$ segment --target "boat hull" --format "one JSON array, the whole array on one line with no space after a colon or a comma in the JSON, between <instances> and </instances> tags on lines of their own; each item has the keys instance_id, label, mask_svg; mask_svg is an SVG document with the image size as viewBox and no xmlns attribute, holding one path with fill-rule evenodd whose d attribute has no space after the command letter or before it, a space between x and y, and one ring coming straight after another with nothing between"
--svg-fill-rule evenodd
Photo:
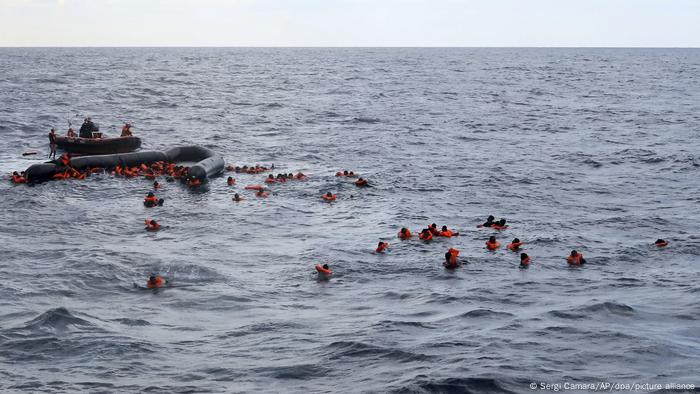
<instances>
[{"instance_id":1,"label":"boat hull","mask_svg":"<svg viewBox=\"0 0 700 394\"><path fill-rule=\"evenodd\" d=\"M131 136L133 137L100 138L56 137L56 144L59 149L71 153L90 155L97 155L121 153L126 153L134 151L140 148L141 144L140 138Z\"/></svg>"}]
</instances>

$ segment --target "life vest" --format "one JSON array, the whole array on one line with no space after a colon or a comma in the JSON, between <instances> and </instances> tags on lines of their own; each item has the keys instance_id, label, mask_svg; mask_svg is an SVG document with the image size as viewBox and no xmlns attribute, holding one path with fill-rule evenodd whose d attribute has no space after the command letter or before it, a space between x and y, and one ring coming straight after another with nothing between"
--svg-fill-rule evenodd
<instances>
[{"instance_id":1,"label":"life vest","mask_svg":"<svg viewBox=\"0 0 700 394\"><path fill-rule=\"evenodd\" d=\"M501 226L497 224L494 224L490 227L496 230L503 230L508 228L509 226L507 225Z\"/></svg>"},{"instance_id":2,"label":"life vest","mask_svg":"<svg viewBox=\"0 0 700 394\"><path fill-rule=\"evenodd\" d=\"M18 184L25 183L26 183L26 178L23 177L18 175L13 175L11 179L12 183Z\"/></svg>"},{"instance_id":3,"label":"life vest","mask_svg":"<svg viewBox=\"0 0 700 394\"><path fill-rule=\"evenodd\" d=\"M666 241L662 241L664 242L655 243L656 246L659 247L659 248L668 246L668 242Z\"/></svg>"},{"instance_id":4,"label":"life vest","mask_svg":"<svg viewBox=\"0 0 700 394\"><path fill-rule=\"evenodd\" d=\"M255 190L260 191L258 190L263 190L263 186L259 185L247 185L249 186L245 186L244 189L249 190Z\"/></svg>"},{"instance_id":5,"label":"life vest","mask_svg":"<svg viewBox=\"0 0 700 394\"><path fill-rule=\"evenodd\" d=\"M163 286L163 280L160 276L156 276L154 281L147 281L147 287L152 289L153 288L159 288Z\"/></svg>"},{"instance_id":6,"label":"life vest","mask_svg":"<svg viewBox=\"0 0 700 394\"><path fill-rule=\"evenodd\" d=\"M321 196L322 199L329 202L331 201L335 201L337 196L334 194L330 196L324 194L324 195Z\"/></svg>"},{"instance_id":7,"label":"life vest","mask_svg":"<svg viewBox=\"0 0 700 394\"><path fill-rule=\"evenodd\" d=\"M64 173L57 173L53 175L52 178L56 180L62 180L66 178L66 174Z\"/></svg>"},{"instance_id":8,"label":"life vest","mask_svg":"<svg viewBox=\"0 0 700 394\"><path fill-rule=\"evenodd\" d=\"M421 240L428 241L432 240L433 236L431 232L427 231L429 232L422 232L418 235Z\"/></svg>"},{"instance_id":9,"label":"life vest","mask_svg":"<svg viewBox=\"0 0 700 394\"><path fill-rule=\"evenodd\" d=\"M567 258L567 263L571 265L580 265L582 261L583 257L584 256L580 253L578 253L575 257L570 255Z\"/></svg>"},{"instance_id":10,"label":"life vest","mask_svg":"<svg viewBox=\"0 0 700 394\"><path fill-rule=\"evenodd\" d=\"M516 251L519 250L520 246L524 245L523 244L523 242L519 242L515 243L509 243L506 248L512 251Z\"/></svg>"},{"instance_id":11,"label":"life vest","mask_svg":"<svg viewBox=\"0 0 700 394\"><path fill-rule=\"evenodd\" d=\"M496 241L493 243L486 241L486 248L489 250L495 250L500 247L500 242Z\"/></svg>"},{"instance_id":12,"label":"life vest","mask_svg":"<svg viewBox=\"0 0 700 394\"><path fill-rule=\"evenodd\" d=\"M339 171L340 172L336 172L335 176L338 177L346 176L341 172Z\"/></svg>"},{"instance_id":13,"label":"life vest","mask_svg":"<svg viewBox=\"0 0 700 394\"><path fill-rule=\"evenodd\" d=\"M526 259L521 260L520 265L523 266L528 266L530 261L530 257L529 256L525 258Z\"/></svg>"},{"instance_id":14,"label":"life vest","mask_svg":"<svg viewBox=\"0 0 700 394\"><path fill-rule=\"evenodd\" d=\"M367 186L368 184L367 180L363 179L361 180L359 180L355 181L355 185L359 187Z\"/></svg>"},{"instance_id":15,"label":"life vest","mask_svg":"<svg viewBox=\"0 0 700 394\"><path fill-rule=\"evenodd\" d=\"M438 232L438 236L447 237L452 237L454 233L452 231L448 230L446 231L440 231Z\"/></svg>"},{"instance_id":16,"label":"life vest","mask_svg":"<svg viewBox=\"0 0 700 394\"><path fill-rule=\"evenodd\" d=\"M64 166L68 166L70 162L70 159L67 154L64 154L60 156L60 163Z\"/></svg>"},{"instance_id":17,"label":"life vest","mask_svg":"<svg viewBox=\"0 0 700 394\"><path fill-rule=\"evenodd\" d=\"M320 265L315 265L315 268L317 272L328 276L332 275L332 271L330 269L326 269L324 268Z\"/></svg>"},{"instance_id":18,"label":"life vest","mask_svg":"<svg viewBox=\"0 0 700 394\"><path fill-rule=\"evenodd\" d=\"M455 249L451 248L450 248L447 253L449 254L449 259L443 264L447 268L457 268L458 264L457 257L459 255L459 251Z\"/></svg>"},{"instance_id":19,"label":"life vest","mask_svg":"<svg viewBox=\"0 0 700 394\"><path fill-rule=\"evenodd\" d=\"M307 176L303 175L305 174L299 173L295 175L294 178L300 180L307 179Z\"/></svg>"},{"instance_id":20,"label":"life vest","mask_svg":"<svg viewBox=\"0 0 700 394\"><path fill-rule=\"evenodd\" d=\"M230 180L227 180L227 184L230 186L235 184L235 179L231 178Z\"/></svg>"},{"instance_id":21,"label":"life vest","mask_svg":"<svg viewBox=\"0 0 700 394\"><path fill-rule=\"evenodd\" d=\"M277 182L277 180L273 178L266 178L264 182L267 183L273 183Z\"/></svg>"},{"instance_id":22,"label":"life vest","mask_svg":"<svg viewBox=\"0 0 700 394\"><path fill-rule=\"evenodd\" d=\"M148 207L154 206L158 204L158 200L156 196L149 197L148 196L144 198L144 205Z\"/></svg>"},{"instance_id":23,"label":"life vest","mask_svg":"<svg viewBox=\"0 0 700 394\"><path fill-rule=\"evenodd\" d=\"M401 232L398 233L398 237L403 240L408 239L412 237L411 231L407 229L406 232L399 231Z\"/></svg>"},{"instance_id":24,"label":"life vest","mask_svg":"<svg viewBox=\"0 0 700 394\"><path fill-rule=\"evenodd\" d=\"M263 198L267 198L268 196L268 195L265 191L261 190L259 190L256 194L257 197Z\"/></svg>"},{"instance_id":25,"label":"life vest","mask_svg":"<svg viewBox=\"0 0 700 394\"><path fill-rule=\"evenodd\" d=\"M389 244L385 242L381 242L383 243L379 244L375 251L378 253L379 253L383 252L387 247L388 249Z\"/></svg>"}]
</instances>

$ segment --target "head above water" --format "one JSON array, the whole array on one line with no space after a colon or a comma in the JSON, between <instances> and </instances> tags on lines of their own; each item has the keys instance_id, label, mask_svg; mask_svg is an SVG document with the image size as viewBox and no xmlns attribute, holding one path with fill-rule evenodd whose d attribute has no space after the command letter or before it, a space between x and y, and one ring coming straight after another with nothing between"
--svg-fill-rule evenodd
<instances>
[{"instance_id":1,"label":"head above water","mask_svg":"<svg viewBox=\"0 0 700 394\"><path fill-rule=\"evenodd\" d=\"M437 228L437 227L436 223L433 223L429 226L432 228Z\"/></svg>"},{"instance_id":2,"label":"head above water","mask_svg":"<svg viewBox=\"0 0 700 394\"><path fill-rule=\"evenodd\" d=\"M487 219L487 221L494 221L495 219L496 218L492 215L489 215Z\"/></svg>"},{"instance_id":3,"label":"head above water","mask_svg":"<svg viewBox=\"0 0 700 394\"><path fill-rule=\"evenodd\" d=\"M523 260L529 257L526 253L521 253L520 258L522 260Z\"/></svg>"},{"instance_id":4,"label":"head above water","mask_svg":"<svg viewBox=\"0 0 700 394\"><path fill-rule=\"evenodd\" d=\"M495 243L496 241L496 237L494 236L490 236L489 238L489 242L491 243Z\"/></svg>"},{"instance_id":5,"label":"head above water","mask_svg":"<svg viewBox=\"0 0 700 394\"><path fill-rule=\"evenodd\" d=\"M332 197L332 193L331 192L327 192L326 195L328 197Z\"/></svg>"},{"instance_id":6,"label":"head above water","mask_svg":"<svg viewBox=\"0 0 700 394\"><path fill-rule=\"evenodd\" d=\"M154 226L158 224L157 223L155 220L151 220L150 223L150 224Z\"/></svg>"},{"instance_id":7,"label":"head above water","mask_svg":"<svg viewBox=\"0 0 700 394\"><path fill-rule=\"evenodd\" d=\"M344 175L348 175L348 171L346 170L344 170L343 173Z\"/></svg>"},{"instance_id":8,"label":"head above water","mask_svg":"<svg viewBox=\"0 0 700 394\"><path fill-rule=\"evenodd\" d=\"M520 242L519 238L514 238L512 242L513 243L520 243Z\"/></svg>"},{"instance_id":9,"label":"head above water","mask_svg":"<svg viewBox=\"0 0 700 394\"><path fill-rule=\"evenodd\" d=\"M448 231L447 226L445 225L442 226L442 231Z\"/></svg>"},{"instance_id":10,"label":"head above water","mask_svg":"<svg viewBox=\"0 0 700 394\"><path fill-rule=\"evenodd\" d=\"M570 254L570 256L574 257L578 256L578 252L576 250L572 250Z\"/></svg>"},{"instance_id":11,"label":"head above water","mask_svg":"<svg viewBox=\"0 0 700 394\"><path fill-rule=\"evenodd\" d=\"M502 226L504 226L506 223L507 222L505 218L501 218L499 221L499 225Z\"/></svg>"},{"instance_id":12,"label":"head above water","mask_svg":"<svg viewBox=\"0 0 700 394\"><path fill-rule=\"evenodd\" d=\"M147 197L154 197L154 193L152 192L148 192Z\"/></svg>"}]
</instances>

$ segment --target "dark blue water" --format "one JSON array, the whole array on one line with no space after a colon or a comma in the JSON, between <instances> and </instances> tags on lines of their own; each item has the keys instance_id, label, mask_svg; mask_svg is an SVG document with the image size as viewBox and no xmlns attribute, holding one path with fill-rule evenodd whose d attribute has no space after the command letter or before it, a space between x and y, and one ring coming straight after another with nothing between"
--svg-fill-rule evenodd
<instances>
[{"instance_id":1,"label":"dark blue water","mask_svg":"<svg viewBox=\"0 0 700 394\"><path fill-rule=\"evenodd\" d=\"M242 186L261 182L264 175L238 175L235 188L218 177L199 192L168 182L159 194L167 200L164 207L149 211L140 204L151 182L98 175L86 181L53 182L32 186L1 183L0 258L0 390L7 392L432 392L527 393L531 382L700 384L699 260L700 252L700 50L628 49L0 49L0 170L5 174L28 167L47 153L46 134L51 126L63 134L68 124L90 115L106 134L117 134L123 122L130 121L148 150L195 143L217 150L230 164L274 164L284 172L304 171L311 179L274 186L270 198L257 199ZM508 219L512 227L497 235L504 245L516 236L524 241L533 266L519 270L517 255L503 250L487 253L482 244L493 232L474 228L489 214ZM416 231L433 222L460 230L463 236L426 243L395 239L400 227ZM143 283L150 272L162 273L181 286L154 292L133 289L132 282ZM453 272L442 269L443 254L452 246L469 262ZM370 180L372 188L360 189L333 173L346 168ZM569 269L564 258L572 248L583 252L589 264ZM335 273L331 281L319 281L312 266L329 261ZM156 233L143 232L143 219L153 216L168 228ZM318 195L328 190L339 194L335 204L321 203ZM388 254L373 252L379 239L392 243ZM671 241L667 249L657 249L651 244L659 237ZM236 191L247 199L237 204L230 199ZM20 156L33 149L40 156Z\"/></svg>"}]
</instances>

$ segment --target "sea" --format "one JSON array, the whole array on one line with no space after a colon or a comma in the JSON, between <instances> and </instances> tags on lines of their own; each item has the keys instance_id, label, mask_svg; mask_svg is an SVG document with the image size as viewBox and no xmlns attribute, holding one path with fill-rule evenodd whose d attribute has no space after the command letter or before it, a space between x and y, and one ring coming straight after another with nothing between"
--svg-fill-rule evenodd
<instances>
[{"instance_id":1,"label":"sea","mask_svg":"<svg viewBox=\"0 0 700 394\"><path fill-rule=\"evenodd\" d=\"M1 48L0 53L0 194L0 393L355 393L700 392L700 357L700 49L548 48ZM269 185L269 198L257 198L244 186L262 183L267 174L224 173L196 189L161 178L164 206L148 209L141 204L153 181L95 174L89 179L13 185L9 174L48 159L48 130L64 135L70 124L76 129L89 116L106 136L117 136L126 121L143 141L143 152L197 144L219 153L228 165L276 166L272 174L304 172L309 180ZM503 248L488 252L483 244L492 234L504 245L519 237L532 263L524 270L518 254ZM424 242L414 236L432 222L459 232L459 236ZM441 265L449 247L460 250L461 267L449 271ZM151 272L167 278L172 286L155 290L143 289ZM477 228L489 215L508 220L505 231ZM565 259L573 249L582 252L588 263L570 268ZM350 170L369 181L366 189L335 173ZM158 232L144 232L144 219L157 219L164 227ZM327 263L334 274L319 278L313 266ZM406 226L415 238L401 242L396 233ZM338 195L332 204L319 199L326 191ZM391 244L385 253L374 252L379 240ZM659 237L670 243L663 249L653 245ZM232 202L234 192L245 200Z\"/></svg>"}]
</instances>

